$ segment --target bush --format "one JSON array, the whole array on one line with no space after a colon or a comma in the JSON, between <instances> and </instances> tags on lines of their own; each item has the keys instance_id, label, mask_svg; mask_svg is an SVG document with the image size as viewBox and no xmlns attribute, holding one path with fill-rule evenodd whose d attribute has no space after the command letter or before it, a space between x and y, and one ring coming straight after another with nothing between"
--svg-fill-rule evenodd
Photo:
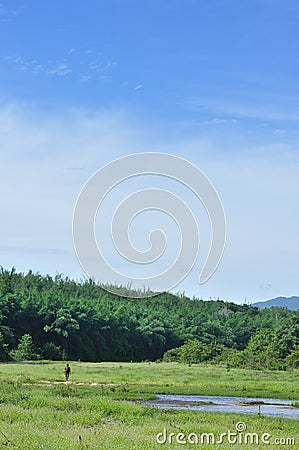
<instances>
[{"instance_id":1,"label":"bush","mask_svg":"<svg viewBox=\"0 0 299 450\"><path fill-rule=\"evenodd\" d=\"M253 368L264 368L274 370L284 370L286 366L283 356L283 352L281 347L281 343L278 337L274 331L265 329L262 329L252 336L247 347L244 352L246 367Z\"/></svg>"},{"instance_id":2,"label":"bush","mask_svg":"<svg viewBox=\"0 0 299 450\"><path fill-rule=\"evenodd\" d=\"M299 368L299 345L296 345L295 347L286 358L286 363L288 367L295 368Z\"/></svg>"},{"instance_id":3,"label":"bush","mask_svg":"<svg viewBox=\"0 0 299 450\"><path fill-rule=\"evenodd\" d=\"M182 363L193 364L197 364L206 361L211 360L221 354L223 350L223 346L216 343L209 344L205 344L196 339L187 342L180 347L171 349L166 352L163 357L163 361L169 362L173 361L177 361Z\"/></svg>"},{"instance_id":4,"label":"bush","mask_svg":"<svg viewBox=\"0 0 299 450\"><path fill-rule=\"evenodd\" d=\"M37 359L37 355L34 351L33 337L29 334L24 334L19 341L19 343L17 349L16 356L18 360L30 360Z\"/></svg>"},{"instance_id":5,"label":"bush","mask_svg":"<svg viewBox=\"0 0 299 450\"><path fill-rule=\"evenodd\" d=\"M48 343L45 343L42 348L42 356L44 359L55 360L62 360L64 355L63 356L63 352L59 346L57 346L52 342Z\"/></svg>"},{"instance_id":6,"label":"bush","mask_svg":"<svg viewBox=\"0 0 299 450\"><path fill-rule=\"evenodd\" d=\"M4 338L1 332L0 333L0 361L6 361L10 359L11 359L9 355L8 346L9 345L4 342Z\"/></svg>"},{"instance_id":7,"label":"bush","mask_svg":"<svg viewBox=\"0 0 299 450\"><path fill-rule=\"evenodd\" d=\"M177 348L173 348L165 352L163 356L163 361L166 362L174 362L179 361L180 357L180 351L181 347Z\"/></svg>"},{"instance_id":8,"label":"bush","mask_svg":"<svg viewBox=\"0 0 299 450\"><path fill-rule=\"evenodd\" d=\"M246 366L246 356L244 352L244 351L234 349L230 348L224 348L221 354L217 357L215 362L225 363L228 369L230 367L242 368Z\"/></svg>"}]
</instances>

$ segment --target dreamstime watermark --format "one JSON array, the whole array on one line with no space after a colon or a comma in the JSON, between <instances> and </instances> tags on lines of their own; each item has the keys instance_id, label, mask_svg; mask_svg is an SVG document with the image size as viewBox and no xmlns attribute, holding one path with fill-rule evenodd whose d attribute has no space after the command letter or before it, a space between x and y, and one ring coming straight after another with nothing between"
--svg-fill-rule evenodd
<instances>
[{"instance_id":1,"label":"dreamstime watermark","mask_svg":"<svg viewBox=\"0 0 299 450\"><path fill-rule=\"evenodd\" d=\"M186 160L173 155L161 153L141 153L129 155L113 161L96 171L81 190L75 206L73 217L73 241L78 260L86 274L97 282L134 286L135 282L141 285L150 287L151 293L171 290L187 276L195 264L199 249L199 229L196 217L183 199L166 189L146 188L136 191L119 201L111 221L111 236L105 236L104 239L111 239L118 254L126 264L145 265L155 264L163 254L168 244L167 237L161 229L155 228L149 234L149 248L143 252L133 246L129 232L133 221L139 214L153 210L165 213L177 224L180 234L180 248L175 261L167 268L154 275L135 279L122 273L109 261L103 255L100 243L97 242L95 235L95 223L96 215L101 213L101 204L112 190L128 180L138 176L154 175L168 178L182 184L192 192L204 207L209 217L211 230L211 242L209 252L199 277L199 283L203 284L212 276L220 262L224 250L226 233L225 214L219 197L213 185L201 170ZM103 287L114 291L109 284Z\"/></svg>"},{"instance_id":2,"label":"dreamstime watermark","mask_svg":"<svg viewBox=\"0 0 299 450\"><path fill-rule=\"evenodd\" d=\"M238 422L235 426L235 431L229 430L218 435L206 432L202 433L197 433L193 432L186 434L181 432L179 433L169 432L166 428L161 432L156 435L156 442L159 444L176 444L213 445L229 444L236 445L234 444L243 445L264 445L291 446L295 445L295 438L287 437L275 437L268 433L264 433L260 434L255 432L248 432L246 424L243 422Z\"/></svg>"}]
</instances>

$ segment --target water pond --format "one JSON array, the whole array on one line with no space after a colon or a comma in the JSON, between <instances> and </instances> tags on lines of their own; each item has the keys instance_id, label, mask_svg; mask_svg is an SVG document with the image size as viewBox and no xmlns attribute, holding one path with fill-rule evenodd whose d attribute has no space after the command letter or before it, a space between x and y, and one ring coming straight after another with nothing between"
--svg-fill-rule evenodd
<instances>
[{"instance_id":1,"label":"water pond","mask_svg":"<svg viewBox=\"0 0 299 450\"><path fill-rule=\"evenodd\" d=\"M182 395L160 394L156 399L145 402L146 404L161 408L169 408L195 410L217 412L225 412L245 414L260 414L268 416L273 416L299 419L299 407L292 406L295 401L266 398L251 398L237 397L215 396L191 395Z\"/></svg>"}]
</instances>

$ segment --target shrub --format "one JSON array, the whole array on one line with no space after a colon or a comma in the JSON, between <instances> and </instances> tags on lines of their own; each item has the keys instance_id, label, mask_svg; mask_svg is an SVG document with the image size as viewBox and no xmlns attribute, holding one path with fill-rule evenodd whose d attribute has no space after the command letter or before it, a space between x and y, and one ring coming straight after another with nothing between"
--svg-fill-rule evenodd
<instances>
[{"instance_id":1,"label":"shrub","mask_svg":"<svg viewBox=\"0 0 299 450\"><path fill-rule=\"evenodd\" d=\"M297 368L299 368L299 345L296 345L294 348L286 358L286 363L288 367Z\"/></svg>"},{"instance_id":2,"label":"shrub","mask_svg":"<svg viewBox=\"0 0 299 450\"><path fill-rule=\"evenodd\" d=\"M9 355L8 348L8 343L7 345L4 341L4 338L1 332L0 333L0 361L6 361L10 359L11 359Z\"/></svg>"},{"instance_id":3,"label":"shrub","mask_svg":"<svg viewBox=\"0 0 299 450\"><path fill-rule=\"evenodd\" d=\"M174 362L179 361L180 357L180 351L181 347L177 347L179 348L173 348L165 352L163 356L163 361L166 362Z\"/></svg>"},{"instance_id":4,"label":"shrub","mask_svg":"<svg viewBox=\"0 0 299 450\"><path fill-rule=\"evenodd\" d=\"M221 354L223 350L223 346L216 343L207 344L201 343L198 339L194 339L188 341L180 347L171 349L166 352L163 357L163 361L169 362L173 361L177 361L182 363L193 364L197 364L209 360L211 360Z\"/></svg>"},{"instance_id":5,"label":"shrub","mask_svg":"<svg viewBox=\"0 0 299 450\"><path fill-rule=\"evenodd\" d=\"M33 337L29 334L24 334L19 341L19 342L16 355L18 360L28 360L37 359L37 355L34 351Z\"/></svg>"},{"instance_id":6,"label":"shrub","mask_svg":"<svg viewBox=\"0 0 299 450\"><path fill-rule=\"evenodd\" d=\"M63 352L59 346L57 346L52 342L48 343L45 343L42 348L42 356L44 359L55 360L62 360L63 358Z\"/></svg>"}]
</instances>

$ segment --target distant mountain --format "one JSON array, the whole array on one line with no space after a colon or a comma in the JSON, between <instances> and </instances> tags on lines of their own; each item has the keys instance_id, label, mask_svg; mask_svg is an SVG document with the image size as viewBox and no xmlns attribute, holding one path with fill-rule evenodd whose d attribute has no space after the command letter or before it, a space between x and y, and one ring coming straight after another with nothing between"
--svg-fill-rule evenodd
<instances>
[{"instance_id":1,"label":"distant mountain","mask_svg":"<svg viewBox=\"0 0 299 450\"><path fill-rule=\"evenodd\" d=\"M286 308L290 310L299 310L299 297L295 296L287 298L288 297L277 297L277 298L266 301L257 302L252 304L252 305L261 309L267 308L276 307Z\"/></svg>"}]
</instances>

